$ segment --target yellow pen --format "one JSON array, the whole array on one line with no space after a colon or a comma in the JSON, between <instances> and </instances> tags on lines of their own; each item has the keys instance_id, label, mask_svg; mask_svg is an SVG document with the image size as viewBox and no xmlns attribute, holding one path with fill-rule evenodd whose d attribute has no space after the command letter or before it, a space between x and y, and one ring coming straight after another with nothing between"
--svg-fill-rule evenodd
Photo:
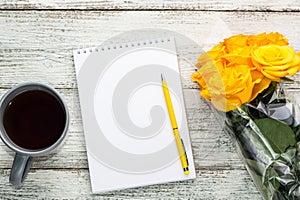
<instances>
[{"instance_id":1,"label":"yellow pen","mask_svg":"<svg viewBox=\"0 0 300 200\"><path fill-rule=\"evenodd\" d=\"M188 175L189 173L188 162L183 142L180 136L174 111L170 95L169 90L167 85L166 80L164 80L162 73L161 76L163 91L170 119L173 130L174 135L178 151L182 167L185 175Z\"/></svg>"}]
</instances>

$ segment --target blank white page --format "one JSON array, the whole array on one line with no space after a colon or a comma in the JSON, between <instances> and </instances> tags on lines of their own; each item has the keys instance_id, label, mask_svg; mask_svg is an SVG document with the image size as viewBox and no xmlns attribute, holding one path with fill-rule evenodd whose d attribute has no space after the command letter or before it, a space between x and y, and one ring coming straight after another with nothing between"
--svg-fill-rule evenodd
<instances>
[{"instance_id":1,"label":"blank white page","mask_svg":"<svg viewBox=\"0 0 300 200\"><path fill-rule=\"evenodd\" d=\"M74 57L85 137L86 143L92 190L95 193L135 187L196 178L186 115L174 38L161 38L152 40L133 42L93 48L74 50ZM188 158L190 174L184 176L171 126L161 84L161 74L163 74L168 84L180 134L185 146L186 152Z\"/></svg>"}]
</instances>

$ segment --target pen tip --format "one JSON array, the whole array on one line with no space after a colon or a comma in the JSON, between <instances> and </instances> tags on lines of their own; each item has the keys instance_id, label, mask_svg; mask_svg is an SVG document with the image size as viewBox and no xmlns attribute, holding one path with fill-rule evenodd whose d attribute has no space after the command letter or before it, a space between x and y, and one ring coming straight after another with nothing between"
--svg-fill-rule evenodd
<instances>
[{"instance_id":1,"label":"pen tip","mask_svg":"<svg viewBox=\"0 0 300 200\"><path fill-rule=\"evenodd\" d=\"M161 74L161 81L165 80L164 79L163 74Z\"/></svg>"},{"instance_id":2,"label":"pen tip","mask_svg":"<svg viewBox=\"0 0 300 200\"><path fill-rule=\"evenodd\" d=\"M189 175L189 168L187 167L185 168L183 168L184 173L185 175Z\"/></svg>"}]
</instances>

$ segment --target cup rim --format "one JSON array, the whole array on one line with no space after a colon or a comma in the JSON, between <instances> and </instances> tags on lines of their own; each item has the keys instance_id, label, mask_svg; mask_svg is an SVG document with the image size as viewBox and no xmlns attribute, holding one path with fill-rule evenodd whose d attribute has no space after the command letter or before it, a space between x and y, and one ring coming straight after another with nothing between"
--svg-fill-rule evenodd
<instances>
[{"instance_id":1,"label":"cup rim","mask_svg":"<svg viewBox=\"0 0 300 200\"><path fill-rule=\"evenodd\" d=\"M67 105L64 100L62 96L53 88L48 85L42 83L32 82L25 82L27 83L22 83L17 85L13 87L5 93L2 97L0 101L0 110L1 110L6 99L10 97L15 91L22 88L26 88L32 86L34 86L42 88L45 90L50 92L50 94L55 96L61 103L64 109L66 119L65 122L65 126L60 136L56 141L56 142L51 145L48 147L41 149L33 150L24 148L19 146L12 141L9 137L3 125L3 122L2 113L0 113L0 137L1 139L5 144L7 146L14 151L21 154L32 156L38 156L47 154L57 148L62 142L66 136L69 126L69 113ZM26 91L31 91L29 90L23 90Z\"/></svg>"}]
</instances>

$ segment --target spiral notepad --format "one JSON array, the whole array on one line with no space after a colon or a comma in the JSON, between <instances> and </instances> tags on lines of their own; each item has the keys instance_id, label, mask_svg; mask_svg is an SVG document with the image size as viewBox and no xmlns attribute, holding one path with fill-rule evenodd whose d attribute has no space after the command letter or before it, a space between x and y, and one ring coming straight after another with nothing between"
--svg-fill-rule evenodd
<instances>
[{"instance_id":1,"label":"spiral notepad","mask_svg":"<svg viewBox=\"0 0 300 200\"><path fill-rule=\"evenodd\" d=\"M195 178L195 172L182 91L174 38L159 38L161 39L148 40L75 50L74 57L85 137L92 189L94 193L175 181L191 179ZM190 170L188 177L183 173L164 98L161 83L161 74L163 74L168 83L181 136L184 142Z\"/></svg>"}]
</instances>

